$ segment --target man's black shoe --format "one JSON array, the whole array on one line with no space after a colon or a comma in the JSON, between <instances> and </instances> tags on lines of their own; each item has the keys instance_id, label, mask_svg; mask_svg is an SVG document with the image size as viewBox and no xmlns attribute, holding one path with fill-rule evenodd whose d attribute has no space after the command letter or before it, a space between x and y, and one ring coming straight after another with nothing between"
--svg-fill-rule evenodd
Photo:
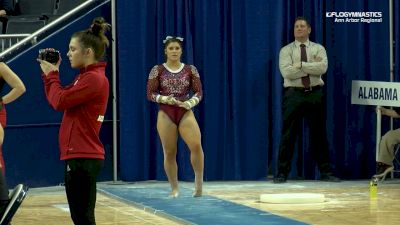
<instances>
[{"instance_id":1,"label":"man's black shoe","mask_svg":"<svg viewBox=\"0 0 400 225\"><path fill-rule=\"evenodd\" d=\"M287 177L283 174L278 174L278 175L274 177L273 182L276 183L285 183L287 179Z\"/></svg>"},{"instance_id":2,"label":"man's black shoe","mask_svg":"<svg viewBox=\"0 0 400 225\"><path fill-rule=\"evenodd\" d=\"M320 180L322 181L331 182L340 182L341 180L337 177L336 177L329 173L325 173L321 174Z\"/></svg>"}]
</instances>

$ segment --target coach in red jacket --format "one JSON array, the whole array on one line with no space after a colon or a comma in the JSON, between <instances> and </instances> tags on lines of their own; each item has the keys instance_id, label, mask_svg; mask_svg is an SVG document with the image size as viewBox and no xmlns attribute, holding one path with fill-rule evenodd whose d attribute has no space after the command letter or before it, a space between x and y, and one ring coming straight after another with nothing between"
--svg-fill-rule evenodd
<instances>
[{"instance_id":1,"label":"coach in red jacket","mask_svg":"<svg viewBox=\"0 0 400 225\"><path fill-rule=\"evenodd\" d=\"M56 110L64 112L59 134L60 158L66 162L65 173L65 186L72 219L75 224L89 225L96 224L94 213L96 198L96 179L103 165L104 155L104 148L99 138L99 133L106 109L109 93L109 82L105 75L106 62L101 62L104 56L105 48L109 43L104 34L109 25L101 18L96 18L89 29L74 34L70 40L68 56L72 68L80 69L80 72L69 86L61 87L59 76L59 67L61 60L53 64L45 60L38 59L42 70L46 96L49 103ZM54 54L55 50L47 49L44 54Z\"/></svg>"}]
</instances>

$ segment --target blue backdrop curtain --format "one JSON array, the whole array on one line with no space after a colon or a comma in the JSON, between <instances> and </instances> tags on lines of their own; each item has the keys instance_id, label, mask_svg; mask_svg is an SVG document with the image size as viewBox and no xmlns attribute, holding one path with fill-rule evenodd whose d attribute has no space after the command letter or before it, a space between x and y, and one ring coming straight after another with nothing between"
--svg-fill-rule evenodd
<instances>
[{"instance_id":1,"label":"blue backdrop curtain","mask_svg":"<svg viewBox=\"0 0 400 225\"><path fill-rule=\"evenodd\" d=\"M394 44L394 81L399 82L400 80L399 74L400 58L400 43L399 45L400 37L400 12L399 14L400 8L400 2L398 1L393 1L393 9L394 17L393 21L394 37L393 36Z\"/></svg>"},{"instance_id":2,"label":"blue backdrop curtain","mask_svg":"<svg viewBox=\"0 0 400 225\"><path fill-rule=\"evenodd\" d=\"M183 62L196 65L200 73L204 91L203 101L194 109L202 134L202 141L205 154L205 180L255 180L264 179L275 172L278 152L282 119L281 114L282 78L278 66L278 55L281 47L293 41L293 23L296 16L305 16L310 19L312 30L310 39L325 45L329 61L328 73L324 76L327 107L327 128L332 164L341 178L367 178L374 173L375 159L375 116L374 107L350 105L351 80L370 80L389 81L389 15L387 2L370 0L336 1L312 0L297 1L221 0L198 1L182 0L136 0L132 1L117 1L119 89L120 146L119 165L120 179L129 181L157 179L164 180L162 148L156 130L157 105L146 100L146 84L149 72L153 65L164 63L164 57L162 40L169 34L184 37ZM325 13L332 11L379 11L383 13L383 23L335 23L333 18L326 18ZM292 175L299 172L306 178L316 178L315 166L307 149L307 134L299 140L297 157L293 161L298 167ZM193 175L189 158L189 151L180 139L177 158L180 180L193 180ZM398 9L395 13L398 25ZM397 41L399 31L396 27ZM397 56L400 50L396 47Z\"/></svg>"},{"instance_id":3,"label":"blue backdrop curtain","mask_svg":"<svg viewBox=\"0 0 400 225\"><path fill-rule=\"evenodd\" d=\"M375 107L371 106L351 105L350 101L351 81L356 80L390 81L389 66L389 8L388 1L327 1L327 11L342 11L383 12L383 23L335 23L333 18L326 19L326 45L330 62L329 70L326 77L327 85L327 101L329 142L331 143L331 152L339 172L343 177L356 178L368 178L375 173L376 120Z\"/></svg>"}]
</instances>

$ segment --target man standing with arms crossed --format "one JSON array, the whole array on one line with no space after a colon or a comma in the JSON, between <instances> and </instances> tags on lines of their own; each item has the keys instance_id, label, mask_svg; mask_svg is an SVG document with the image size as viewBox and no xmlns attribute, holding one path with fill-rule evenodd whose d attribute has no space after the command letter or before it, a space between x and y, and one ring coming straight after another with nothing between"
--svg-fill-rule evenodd
<instances>
[{"instance_id":1,"label":"man standing with arms crossed","mask_svg":"<svg viewBox=\"0 0 400 225\"><path fill-rule=\"evenodd\" d=\"M307 19L303 17L296 17L294 25L294 33L295 41L283 47L280 52L279 57L279 67L284 80L283 113L283 126L279 152L278 165L278 172L274 179L274 183L285 183L291 168L291 161L293 156L296 138L302 134L301 124L304 117L308 120L310 135L310 145L311 151L321 173L320 179L324 181L340 181L338 178L332 175L329 160L329 155L326 134L326 123L322 87L324 83L321 77L327 71L328 63L325 48L321 45L310 41L309 36L311 32L311 27Z\"/></svg>"}]
</instances>

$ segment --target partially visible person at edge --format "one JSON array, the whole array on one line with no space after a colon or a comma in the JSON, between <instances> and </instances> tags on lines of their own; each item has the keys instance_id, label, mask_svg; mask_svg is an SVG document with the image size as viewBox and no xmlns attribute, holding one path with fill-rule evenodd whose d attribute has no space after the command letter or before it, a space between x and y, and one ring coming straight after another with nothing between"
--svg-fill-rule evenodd
<instances>
[{"instance_id":1,"label":"partially visible person at edge","mask_svg":"<svg viewBox=\"0 0 400 225\"><path fill-rule=\"evenodd\" d=\"M13 11L13 1L11 0L0 0L0 21L2 24L2 33L4 34L7 32L8 16L12 15Z\"/></svg>"},{"instance_id":2,"label":"partially visible person at edge","mask_svg":"<svg viewBox=\"0 0 400 225\"><path fill-rule=\"evenodd\" d=\"M101 17L95 19L89 29L74 33L71 38L69 45L68 57L72 68L80 70L78 74L70 85L62 87L59 79L60 73L59 69L61 58L55 65L46 61L38 59L43 73L42 77L46 96L49 103L55 110L64 112L59 133L60 159L65 161L65 187L72 220L77 225L95 225L96 179L103 165L105 151L99 137L99 132L105 115L109 93L109 83L105 73L106 63L104 59L106 48L110 43L104 33L109 29L109 24ZM55 49L46 49L51 52Z\"/></svg>"},{"instance_id":3,"label":"partially visible person at edge","mask_svg":"<svg viewBox=\"0 0 400 225\"><path fill-rule=\"evenodd\" d=\"M395 157L395 146L400 143L400 128L392 130L385 133L382 137L379 146L378 158L376 162L376 173L374 177L384 180L387 174L393 171L394 169L393 161ZM400 118L400 107L393 107L393 109L382 107L377 107L377 110L380 110L382 115L388 116L394 118Z\"/></svg>"},{"instance_id":4,"label":"partially visible person at edge","mask_svg":"<svg viewBox=\"0 0 400 225\"><path fill-rule=\"evenodd\" d=\"M274 179L274 183L285 183L291 168L291 162L293 155L296 138L302 134L300 128L303 118L307 119L309 123L310 137L310 146L313 157L316 162L321 174L320 180L327 181L339 181L339 179L332 174L329 162L329 156L326 129L325 106L322 88L323 84L322 75L327 71L328 65L328 61L325 49L322 45L310 41L309 36L311 32L311 26L307 19L303 17L297 17L294 23L294 33L295 41L283 47L280 52L279 57L279 67L284 81L283 85L284 89L283 104L282 108L283 112L283 124L278 161L278 171Z\"/></svg>"},{"instance_id":5,"label":"partially visible person at edge","mask_svg":"<svg viewBox=\"0 0 400 225\"><path fill-rule=\"evenodd\" d=\"M2 149L4 138L4 128L6 127L6 123L7 115L5 105L10 103L14 101L20 97L26 90L24 83L21 80L4 62L0 62L0 92L1 92L5 84L10 85L11 89L8 93L0 97L0 150L0 170L1 168L0 177L0 219L2 218L8 205L10 201L9 196L9 190L6 182L5 175L5 165L3 157Z\"/></svg>"},{"instance_id":6,"label":"partially visible person at edge","mask_svg":"<svg viewBox=\"0 0 400 225\"><path fill-rule=\"evenodd\" d=\"M204 155L201 142L201 135L199 127L195 117L191 109L201 101L202 97L202 86L199 73L194 65L187 65L181 62L183 38L167 36L164 42L164 53L166 57L166 62L160 65L154 66L151 70L148 78L147 89L147 98L151 101L155 102L159 104L159 110L157 120L157 128L163 148L164 158L164 168L172 190L170 196L174 198L179 196L176 155L177 153L177 139L179 134L188 146L190 151L190 159L195 175L195 189L192 197L200 197L202 194L203 174L204 168ZM194 91L194 95L190 97L190 90Z\"/></svg>"},{"instance_id":7,"label":"partially visible person at edge","mask_svg":"<svg viewBox=\"0 0 400 225\"><path fill-rule=\"evenodd\" d=\"M0 17L5 17L12 14L13 8L13 4L11 0L0 0Z\"/></svg>"}]
</instances>

